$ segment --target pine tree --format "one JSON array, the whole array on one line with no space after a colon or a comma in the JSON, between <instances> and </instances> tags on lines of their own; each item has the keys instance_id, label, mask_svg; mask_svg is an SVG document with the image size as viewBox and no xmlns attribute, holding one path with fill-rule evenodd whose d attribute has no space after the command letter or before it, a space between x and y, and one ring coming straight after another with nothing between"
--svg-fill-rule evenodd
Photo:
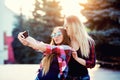
<instances>
[{"instance_id":1,"label":"pine tree","mask_svg":"<svg viewBox=\"0 0 120 80\"><path fill-rule=\"evenodd\" d=\"M18 48L20 47L24 47L19 41L17 37L18 34L21 30L22 32L22 25L21 25L23 21L21 17L23 16L21 15L19 16L15 15L15 16L18 21L13 25L17 26L13 29L12 34L12 35L14 39L12 43L13 50L16 63L20 63L23 61L20 62L20 60L24 57L21 57L21 52L22 50ZM19 52L19 53L18 54L18 52Z\"/></svg>"},{"instance_id":2,"label":"pine tree","mask_svg":"<svg viewBox=\"0 0 120 80\"><path fill-rule=\"evenodd\" d=\"M53 0L44 0L43 3L43 8L42 9L45 13L45 15L43 17L45 21L46 21L48 26L51 27L59 26L63 25L63 17L61 17L61 11L62 7L59 5L59 1Z\"/></svg>"},{"instance_id":3,"label":"pine tree","mask_svg":"<svg viewBox=\"0 0 120 80\"><path fill-rule=\"evenodd\" d=\"M96 49L97 59L100 60L104 61L111 62L115 63L116 62L120 64L119 61L120 63L120 36L119 38L120 34L120 1L118 0L88 0L88 2L84 4L79 4L81 5L85 8L82 10L82 14L89 20L84 24L93 31L92 33L91 31L90 35L95 39L96 45Z\"/></svg>"},{"instance_id":4,"label":"pine tree","mask_svg":"<svg viewBox=\"0 0 120 80\"><path fill-rule=\"evenodd\" d=\"M63 17L61 17L60 10L61 12L61 7L59 6L59 2L57 2L54 0L45 0L41 1L39 0L35 0L34 9L34 11L32 11L33 18L31 18L27 21L25 26L24 28L29 30L30 34L31 35L38 40L43 41L49 43L50 43L50 38L51 40L50 35L51 33L53 28L56 26L59 26L63 24Z\"/></svg>"},{"instance_id":5,"label":"pine tree","mask_svg":"<svg viewBox=\"0 0 120 80\"><path fill-rule=\"evenodd\" d=\"M32 16L32 17L27 20L22 18L24 17L20 16L21 17L16 19L18 19L18 23L15 24L17 24L15 29L13 31L13 35L17 34L18 34L21 30L22 31L28 30L29 31L29 35L40 41L47 42L45 43L50 43L50 39L51 39L50 35L52 30L55 26L58 26L63 24L63 18L62 18L60 13L61 7L59 6L59 2L58 2L54 0L35 0L35 2L33 6L34 6L34 10L31 12ZM41 52L38 52L32 49L33 48L26 47L21 44L17 38L17 35L16 35L15 39L13 43L14 51L16 57L17 63L21 63L26 64L31 63L29 64L38 63L41 61L42 57L43 56ZM19 30L16 34L16 29L21 29ZM17 45L15 44L18 43Z\"/></svg>"},{"instance_id":6,"label":"pine tree","mask_svg":"<svg viewBox=\"0 0 120 80\"><path fill-rule=\"evenodd\" d=\"M120 11L120 7L119 9L120 5L120 1L116 0L98 0L100 1L94 0L88 0L88 3L84 4L80 4L83 6L84 6L84 10L82 10L82 14L86 17L87 17L88 21L86 23L86 27L87 25L90 29L95 30L104 30L112 28L119 28L120 22L120 18L119 20L120 16L120 13L119 15Z\"/></svg>"}]
</instances>

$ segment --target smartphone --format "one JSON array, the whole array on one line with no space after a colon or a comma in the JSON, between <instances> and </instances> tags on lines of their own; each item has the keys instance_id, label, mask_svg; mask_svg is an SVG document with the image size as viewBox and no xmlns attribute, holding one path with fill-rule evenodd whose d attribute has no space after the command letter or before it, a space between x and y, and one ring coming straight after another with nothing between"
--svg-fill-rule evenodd
<instances>
[{"instance_id":1,"label":"smartphone","mask_svg":"<svg viewBox=\"0 0 120 80\"><path fill-rule=\"evenodd\" d=\"M28 31L25 31L23 34L24 37L27 38L29 34L28 35Z\"/></svg>"}]
</instances>

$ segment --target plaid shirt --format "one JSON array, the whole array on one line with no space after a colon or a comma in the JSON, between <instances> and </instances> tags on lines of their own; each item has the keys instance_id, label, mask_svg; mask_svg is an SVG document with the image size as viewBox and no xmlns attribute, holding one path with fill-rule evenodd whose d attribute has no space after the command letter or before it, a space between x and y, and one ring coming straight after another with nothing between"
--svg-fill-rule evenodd
<instances>
[{"instance_id":1,"label":"plaid shirt","mask_svg":"<svg viewBox=\"0 0 120 80\"><path fill-rule=\"evenodd\" d=\"M67 65L70 58L72 52L72 48L66 45L55 46L53 45L46 45L46 48L47 46L45 53L44 51L44 55L51 54L57 54L57 56L59 67L60 73L59 71L58 78L59 78L63 75L65 78L67 76L68 70L68 66ZM63 74L63 72L64 72L64 73Z\"/></svg>"},{"instance_id":2,"label":"plaid shirt","mask_svg":"<svg viewBox=\"0 0 120 80\"><path fill-rule=\"evenodd\" d=\"M90 48L90 51L89 58L86 59L86 67L89 68L93 68L95 66L96 58L95 51L95 47L93 43Z\"/></svg>"}]
</instances>

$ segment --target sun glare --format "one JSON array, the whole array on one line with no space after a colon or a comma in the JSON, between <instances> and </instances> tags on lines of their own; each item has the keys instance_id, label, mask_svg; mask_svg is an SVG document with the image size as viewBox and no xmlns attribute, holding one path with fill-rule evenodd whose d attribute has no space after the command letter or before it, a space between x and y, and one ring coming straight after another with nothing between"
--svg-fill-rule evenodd
<instances>
[{"instance_id":1,"label":"sun glare","mask_svg":"<svg viewBox=\"0 0 120 80\"><path fill-rule=\"evenodd\" d=\"M11 10L17 14L20 14L20 7L22 9L22 13L26 16L30 16L32 14L30 12L33 8L33 4L34 0L5 0L5 5Z\"/></svg>"},{"instance_id":2,"label":"sun glare","mask_svg":"<svg viewBox=\"0 0 120 80\"><path fill-rule=\"evenodd\" d=\"M81 13L80 15L80 10L84 8L78 4L81 3L86 3L88 1L86 0L60 0L60 4L62 7L62 11L61 12L63 16L68 16L74 14L72 15L76 15L80 17L81 17L82 21L85 22L86 20L87 19L83 16L82 15Z\"/></svg>"},{"instance_id":3,"label":"sun glare","mask_svg":"<svg viewBox=\"0 0 120 80\"><path fill-rule=\"evenodd\" d=\"M62 10L62 14L65 15L77 14L81 12L79 11L84 7L79 6L80 1L85 1L83 0L60 0L60 5L61 5L63 9Z\"/></svg>"},{"instance_id":4,"label":"sun glare","mask_svg":"<svg viewBox=\"0 0 120 80\"><path fill-rule=\"evenodd\" d=\"M22 8L22 14L26 16L26 17L30 17L31 16L31 12L34 8L33 9L33 4L35 0L5 0L5 4L9 9L18 14L20 14L20 8ZM84 8L80 6L79 7L79 3L85 3L88 1L86 0L57 0L60 1L60 5L62 6L62 10L61 13L63 16L67 16L72 14L77 15L81 16L83 21L87 21L86 20L82 15L80 15L80 10Z\"/></svg>"}]
</instances>

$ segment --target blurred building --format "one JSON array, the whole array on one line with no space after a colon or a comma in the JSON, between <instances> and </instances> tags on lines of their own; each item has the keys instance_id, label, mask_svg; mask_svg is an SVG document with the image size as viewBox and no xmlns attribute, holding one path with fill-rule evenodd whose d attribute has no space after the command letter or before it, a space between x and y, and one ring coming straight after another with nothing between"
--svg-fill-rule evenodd
<instances>
[{"instance_id":1,"label":"blurred building","mask_svg":"<svg viewBox=\"0 0 120 80\"><path fill-rule=\"evenodd\" d=\"M10 36L11 38L12 34L11 35L12 31L13 27L14 29L14 24L15 18L14 17L14 13L6 7L4 3L6 1L4 0L0 0L0 12L1 10L0 15L0 64L4 64L4 61L7 60L8 60L9 54L8 55L9 51L8 48L9 46L5 44L4 32L5 34L6 32L6 36Z\"/></svg>"}]
</instances>

